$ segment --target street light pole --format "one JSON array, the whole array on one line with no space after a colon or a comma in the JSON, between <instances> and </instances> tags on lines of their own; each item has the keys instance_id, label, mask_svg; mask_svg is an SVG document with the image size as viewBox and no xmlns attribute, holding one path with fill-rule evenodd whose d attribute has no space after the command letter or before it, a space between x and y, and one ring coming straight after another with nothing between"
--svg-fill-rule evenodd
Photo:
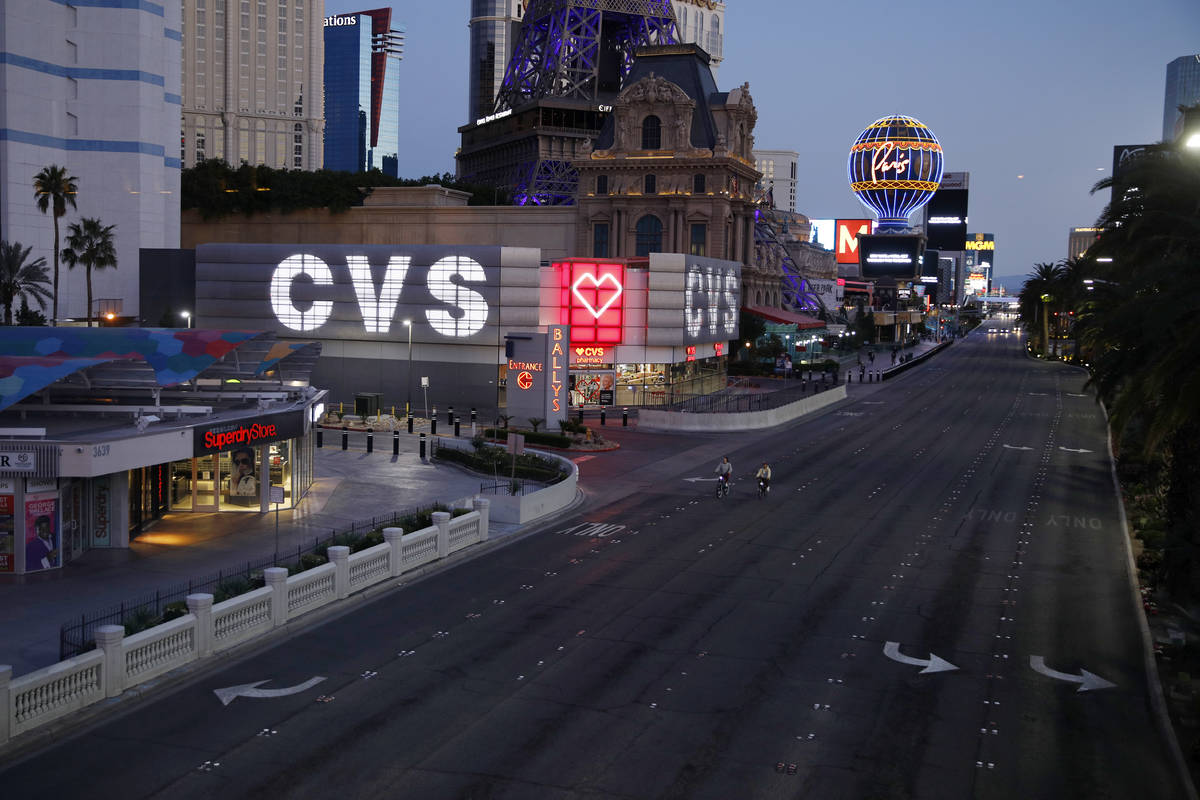
<instances>
[{"instance_id":1,"label":"street light pole","mask_svg":"<svg viewBox=\"0 0 1200 800\"><path fill-rule=\"evenodd\" d=\"M412 413L411 405L412 375L412 319L406 319L402 321L408 331L408 359L407 382L406 416Z\"/></svg>"},{"instance_id":2,"label":"street light pole","mask_svg":"<svg viewBox=\"0 0 1200 800\"><path fill-rule=\"evenodd\" d=\"M185 319L187 323L187 328L191 329L192 325L192 315L190 311L181 311L180 313Z\"/></svg>"}]
</instances>

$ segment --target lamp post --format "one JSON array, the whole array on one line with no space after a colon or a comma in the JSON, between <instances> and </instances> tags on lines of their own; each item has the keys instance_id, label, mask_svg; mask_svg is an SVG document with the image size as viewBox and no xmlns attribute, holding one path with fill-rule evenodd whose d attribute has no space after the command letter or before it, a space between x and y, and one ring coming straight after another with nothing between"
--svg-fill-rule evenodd
<instances>
[{"instance_id":1,"label":"lamp post","mask_svg":"<svg viewBox=\"0 0 1200 800\"><path fill-rule=\"evenodd\" d=\"M407 329L408 333L408 358L407 387L406 416L411 414L412 364L412 319L404 319L403 323Z\"/></svg>"},{"instance_id":2,"label":"lamp post","mask_svg":"<svg viewBox=\"0 0 1200 800\"><path fill-rule=\"evenodd\" d=\"M190 311L184 311L179 312L182 317L186 320L186 327L190 329L192 326L192 315Z\"/></svg>"}]
</instances>

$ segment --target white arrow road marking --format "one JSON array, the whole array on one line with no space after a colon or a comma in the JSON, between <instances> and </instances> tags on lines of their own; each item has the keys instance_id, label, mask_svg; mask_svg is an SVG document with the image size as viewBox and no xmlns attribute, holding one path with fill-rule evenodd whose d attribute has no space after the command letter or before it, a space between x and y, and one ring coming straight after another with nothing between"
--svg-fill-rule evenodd
<instances>
[{"instance_id":1,"label":"white arrow road marking","mask_svg":"<svg viewBox=\"0 0 1200 800\"><path fill-rule=\"evenodd\" d=\"M1046 393L1039 393L1031 392L1030 391L1029 396L1046 396Z\"/></svg>"},{"instance_id":2,"label":"white arrow road marking","mask_svg":"<svg viewBox=\"0 0 1200 800\"><path fill-rule=\"evenodd\" d=\"M1058 449L1068 452L1081 453L1090 453L1094 451L1086 449L1080 449L1068 448L1060 446Z\"/></svg>"},{"instance_id":3,"label":"white arrow road marking","mask_svg":"<svg viewBox=\"0 0 1200 800\"><path fill-rule=\"evenodd\" d=\"M1076 675L1060 672L1045 666L1044 656L1030 655L1030 666L1034 671L1051 678L1074 683L1079 683L1080 687L1077 692L1102 689L1115 688L1116 684L1108 681L1086 670L1081 669L1081 674Z\"/></svg>"},{"instance_id":4,"label":"white arrow road marking","mask_svg":"<svg viewBox=\"0 0 1200 800\"><path fill-rule=\"evenodd\" d=\"M1002 446L1007 449L1022 451L1028 451L1034 448L1023 446L1016 446L1005 444Z\"/></svg>"},{"instance_id":5,"label":"white arrow road marking","mask_svg":"<svg viewBox=\"0 0 1200 800\"><path fill-rule=\"evenodd\" d=\"M1069 393L1068 391L1067 395L1073 397L1085 397L1089 396L1087 394L1075 393Z\"/></svg>"},{"instance_id":6,"label":"white arrow road marking","mask_svg":"<svg viewBox=\"0 0 1200 800\"><path fill-rule=\"evenodd\" d=\"M885 656L897 662L909 665L924 667L919 674L933 673L945 671L957 670L958 667L931 653L929 660L924 660L905 656L899 652L899 642L885 642L883 651Z\"/></svg>"},{"instance_id":7,"label":"white arrow road marking","mask_svg":"<svg viewBox=\"0 0 1200 800\"><path fill-rule=\"evenodd\" d=\"M715 481L719 479L716 477L691 477L682 479L688 482L707 481Z\"/></svg>"},{"instance_id":8,"label":"white arrow road marking","mask_svg":"<svg viewBox=\"0 0 1200 800\"><path fill-rule=\"evenodd\" d=\"M228 706L231 702L239 696L259 698L272 698L286 696L302 692L316 685L325 680L324 676L316 676L305 682L294 686L277 689L259 689L258 686L269 681L269 679L241 685L213 690L224 706Z\"/></svg>"}]
</instances>

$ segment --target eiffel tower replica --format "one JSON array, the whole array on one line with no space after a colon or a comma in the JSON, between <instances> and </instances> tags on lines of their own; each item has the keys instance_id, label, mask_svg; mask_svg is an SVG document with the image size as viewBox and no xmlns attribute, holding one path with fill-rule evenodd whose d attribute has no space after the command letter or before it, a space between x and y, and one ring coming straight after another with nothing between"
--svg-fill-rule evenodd
<instances>
[{"instance_id":1,"label":"eiffel tower replica","mask_svg":"<svg viewBox=\"0 0 1200 800\"><path fill-rule=\"evenodd\" d=\"M496 101L494 113L459 128L463 140L457 156L459 178L475 183L493 186L508 193L514 205L573 205L579 180L570 160L581 156L580 146L598 136L640 46L678 43L676 20L669 0L532 0L526 11Z\"/></svg>"}]
</instances>

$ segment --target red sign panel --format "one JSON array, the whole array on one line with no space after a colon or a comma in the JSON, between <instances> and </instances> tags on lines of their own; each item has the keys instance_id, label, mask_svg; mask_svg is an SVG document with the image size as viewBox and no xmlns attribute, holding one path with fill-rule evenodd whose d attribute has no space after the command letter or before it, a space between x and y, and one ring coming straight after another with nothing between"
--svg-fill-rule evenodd
<instances>
[{"instance_id":1,"label":"red sign panel","mask_svg":"<svg viewBox=\"0 0 1200 800\"><path fill-rule=\"evenodd\" d=\"M571 344L619 344L622 338L624 293L624 265L620 263L584 261L565 261L554 264L560 272L560 322L571 326L570 335Z\"/></svg>"},{"instance_id":2,"label":"red sign panel","mask_svg":"<svg viewBox=\"0 0 1200 800\"><path fill-rule=\"evenodd\" d=\"M573 346L570 350L570 363L574 366L595 366L604 365L612 362L615 353L611 348L596 345L588 346Z\"/></svg>"},{"instance_id":3,"label":"red sign panel","mask_svg":"<svg viewBox=\"0 0 1200 800\"><path fill-rule=\"evenodd\" d=\"M836 261L840 264L857 264L859 260L858 242L857 238L859 234L870 234L872 229L872 221L868 219L838 219L836 223Z\"/></svg>"}]
</instances>

